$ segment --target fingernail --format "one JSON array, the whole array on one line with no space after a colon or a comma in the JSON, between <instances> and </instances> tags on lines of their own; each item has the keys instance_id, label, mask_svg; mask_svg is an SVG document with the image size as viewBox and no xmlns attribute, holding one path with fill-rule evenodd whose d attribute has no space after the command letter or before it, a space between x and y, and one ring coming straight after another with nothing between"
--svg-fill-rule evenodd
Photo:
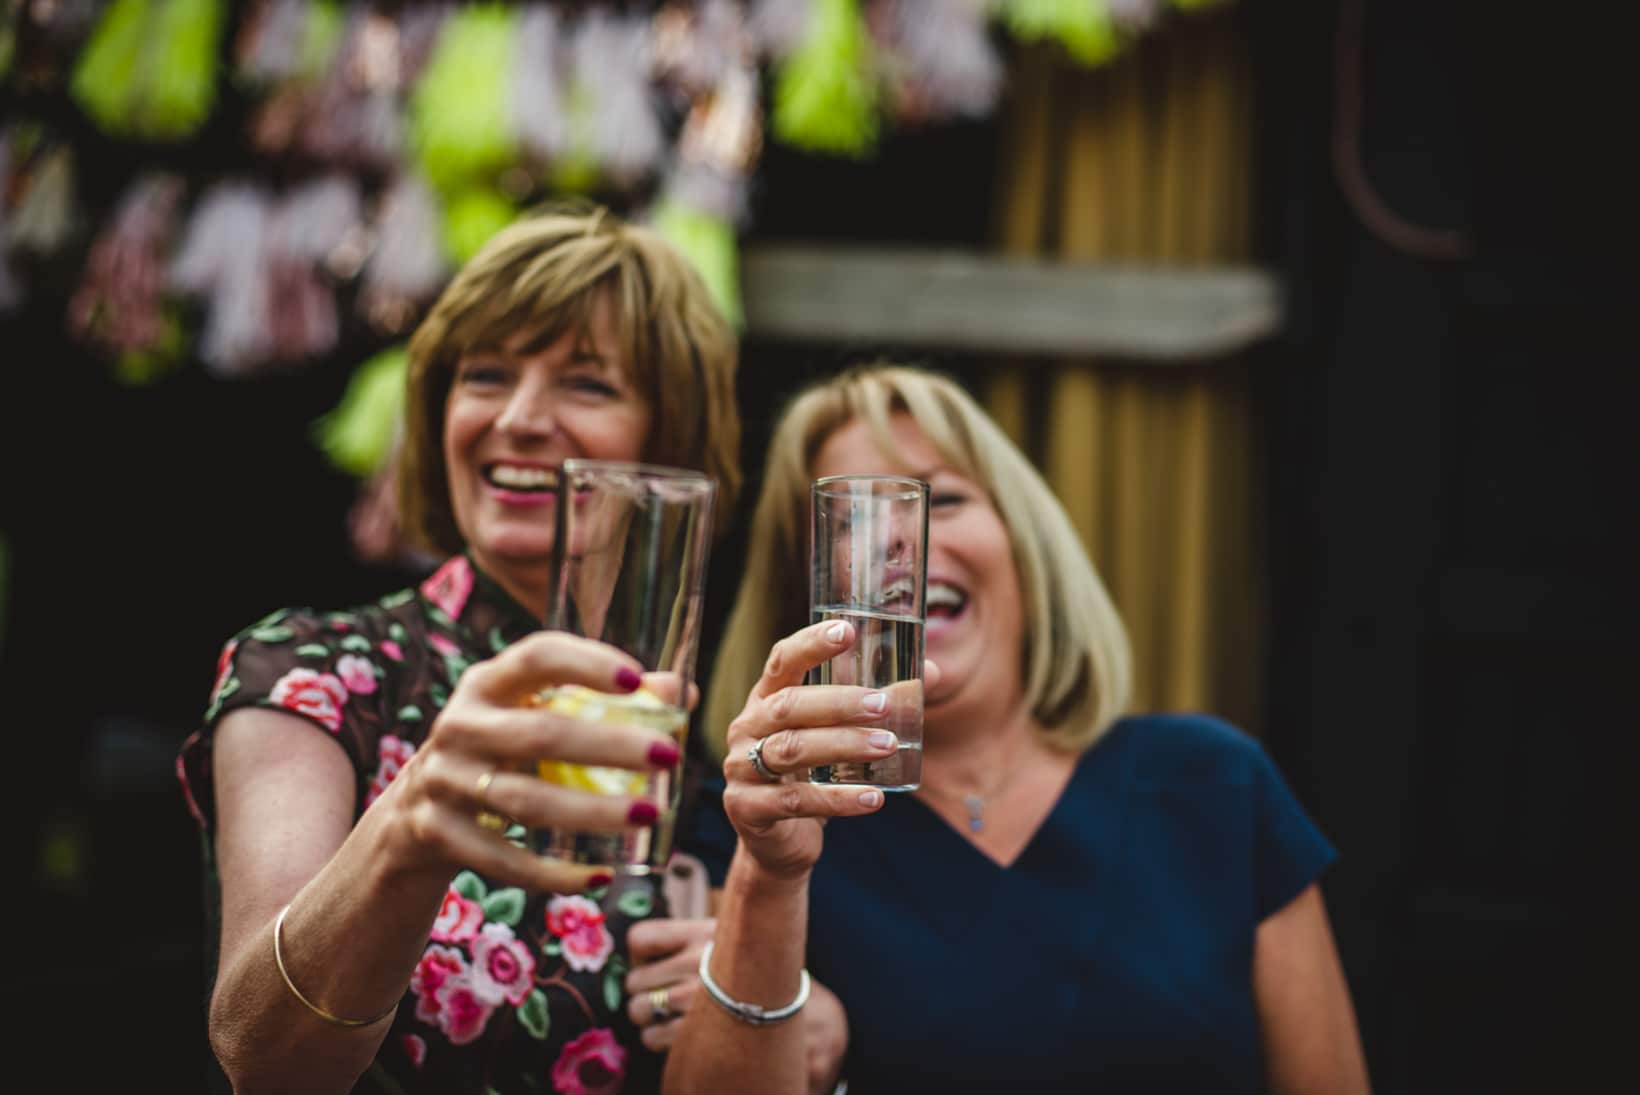
<instances>
[{"instance_id":1,"label":"fingernail","mask_svg":"<svg viewBox=\"0 0 1640 1095\"><path fill-rule=\"evenodd\" d=\"M628 692L635 691L642 683L642 677L638 672L628 667L623 666L615 673L615 682L618 688Z\"/></svg>"},{"instance_id":2,"label":"fingernail","mask_svg":"<svg viewBox=\"0 0 1640 1095\"><path fill-rule=\"evenodd\" d=\"M632 802L628 814L628 819L632 824L643 825L652 824L658 817L658 808L654 803L643 800Z\"/></svg>"},{"instance_id":3,"label":"fingernail","mask_svg":"<svg viewBox=\"0 0 1640 1095\"><path fill-rule=\"evenodd\" d=\"M824 630L824 634L828 641L835 643L843 642L847 632L846 625L839 620Z\"/></svg>"},{"instance_id":4,"label":"fingernail","mask_svg":"<svg viewBox=\"0 0 1640 1095\"><path fill-rule=\"evenodd\" d=\"M650 765L657 768L670 768L676 765L681 755L679 747L675 743L668 741L657 741L650 746L647 753L647 758Z\"/></svg>"},{"instance_id":5,"label":"fingernail","mask_svg":"<svg viewBox=\"0 0 1640 1095\"><path fill-rule=\"evenodd\" d=\"M858 796L858 801L862 806L871 807L879 806L883 799L883 795L881 791L876 789L869 789L861 792Z\"/></svg>"},{"instance_id":6,"label":"fingernail","mask_svg":"<svg viewBox=\"0 0 1640 1095\"><path fill-rule=\"evenodd\" d=\"M862 706L866 711L876 714L882 713L886 708L888 699L885 692L872 692L864 696L862 700Z\"/></svg>"},{"instance_id":7,"label":"fingernail","mask_svg":"<svg viewBox=\"0 0 1640 1095\"><path fill-rule=\"evenodd\" d=\"M602 888L608 886L613 880L613 874L599 872L592 875L587 879L586 886L587 891Z\"/></svg>"},{"instance_id":8,"label":"fingernail","mask_svg":"<svg viewBox=\"0 0 1640 1095\"><path fill-rule=\"evenodd\" d=\"M894 748L896 743L896 736L891 732L884 730L872 731L868 736L868 740L871 746L879 750L887 751Z\"/></svg>"}]
</instances>

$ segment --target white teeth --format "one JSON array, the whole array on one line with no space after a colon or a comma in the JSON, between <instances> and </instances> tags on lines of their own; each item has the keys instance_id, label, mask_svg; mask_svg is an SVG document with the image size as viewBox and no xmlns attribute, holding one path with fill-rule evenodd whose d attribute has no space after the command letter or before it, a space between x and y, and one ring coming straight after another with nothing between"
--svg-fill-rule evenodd
<instances>
[{"instance_id":1,"label":"white teeth","mask_svg":"<svg viewBox=\"0 0 1640 1095\"><path fill-rule=\"evenodd\" d=\"M883 592L883 600L891 600L902 597L909 598L912 593L912 582L907 578L900 578L891 583Z\"/></svg>"},{"instance_id":2,"label":"white teeth","mask_svg":"<svg viewBox=\"0 0 1640 1095\"><path fill-rule=\"evenodd\" d=\"M965 603L966 597L960 590L944 583L935 583L930 585L927 592L926 600L928 607L958 607Z\"/></svg>"},{"instance_id":3,"label":"white teeth","mask_svg":"<svg viewBox=\"0 0 1640 1095\"><path fill-rule=\"evenodd\" d=\"M536 468L527 468L504 465L496 465L489 470L489 480L499 486L522 489L542 489L551 486L554 480L552 473L544 469Z\"/></svg>"}]
</instances>

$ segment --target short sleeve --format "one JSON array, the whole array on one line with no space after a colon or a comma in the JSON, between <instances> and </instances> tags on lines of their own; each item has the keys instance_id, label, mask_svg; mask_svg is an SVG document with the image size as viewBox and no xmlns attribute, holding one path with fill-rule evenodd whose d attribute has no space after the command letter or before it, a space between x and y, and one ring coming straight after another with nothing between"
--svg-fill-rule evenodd
<instances>
[{"instance_id":1,"label":"short sleeve","mask_svg":"<svg viewBox=\"0 0 1640 1095\"><path fill-rule=\"evenodd\" d=\"M1259 920L1263 919L1292 901L1338 858L1336 850L1308 815L1269 754L1260 746L1253 749L1253 786L1256 815L1256 882Z\"/></svg>"},{"instance_id":2,"label":"short sleeve","mask_svg":"<svg viewBox=\"0 0 1640 1095\"><path fill-rule=\"evenodd\" d=\"M215 729L227 714L245 707L263 707L284 711L303 719L342 746L362 784L366 758L376 756L384 722L381 705L385 675L376 648L359 616L348 613L319 614L304 609L278 612L230 639L221 652L202 728L184 743L178 761L178 774L191 810L201 825L208 829L214 821L211 750Z\"/></svg>"},{"instance_id":3,"label":"short sleeve","mask_svg":"<svg viewBox=\"0 0 1640 1095\"><path fill-rule=\"evenodd\" d=\"M723 809L722 800L725 784L721 772L714 772L702 778L692 807L682 829L678 842L680 849L699 858L705 867L713 887L723 887L739 839Z\"/></svg>"}]
</instances>

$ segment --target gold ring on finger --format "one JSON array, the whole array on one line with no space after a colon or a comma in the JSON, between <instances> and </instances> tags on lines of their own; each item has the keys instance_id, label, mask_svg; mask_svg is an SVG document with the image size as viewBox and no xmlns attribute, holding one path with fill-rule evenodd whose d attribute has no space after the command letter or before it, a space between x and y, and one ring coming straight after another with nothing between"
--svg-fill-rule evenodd
<instances>
[{"instance_id":1,"label":"gold ring on finger","mask_svg":"<svg viewBox=\"0 0 1640 1095\"><path fill-rule=\"evenodd\" d=\"M476 786L476 795L479 806L476 816L476 820L480 827L493 833L504 833L508 827L507 819L487 808L487 794L498 769L492 768L482 773L478 778Z\"/></svg>"},{"instance_id":2,"label":"gold ring on finger","mask_svg":"<svg viewBox=\"0 0 1640 1095\"><path fill-rule=\"evenodd\" d=\"M673 1018L675 1014L670 1005L669 987L663 986L652 990L648 994L648 999L652 1015L652 1021L656 1023L666 1022Z\"/></svg>"}]
</instances>

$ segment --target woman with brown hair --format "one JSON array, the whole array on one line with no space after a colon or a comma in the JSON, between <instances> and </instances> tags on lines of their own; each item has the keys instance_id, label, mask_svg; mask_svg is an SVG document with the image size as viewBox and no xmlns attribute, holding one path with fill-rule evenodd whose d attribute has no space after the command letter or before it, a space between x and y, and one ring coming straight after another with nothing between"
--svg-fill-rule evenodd
<instances>
[{"instance_id":1,"label":"woman with brown hair","mask_svg":"<svg viewBox=\"0 0 1640 1095\"><path fill-rule=\"evenodd\" d=\"M557 470L567 457L641 461L705 470L717 480L725 514L739 485L735 336L686 261L657 235L590 206L533 215L502 231L456 275L411 340L401 500L407 529L449 559L419 586L346 611L281 610L226 644L203 728L184 745L178 769L202 827L217 946L209 1018L210 1044L236 1091L600 1091L657 1082L656 1037L640 1033L627 998L626 971L642 960L627 935L654 910L651 894L614 887L610 872L550 863L504 838L498 815L534 827L614 829L652 824L665 804L550 785L515 769L543 758L644 771L681 762L674 740L642 729L587 725L519 702L556 683L629 693L642 683L632 659L600 643L542 631ZM668 935L654 957L687 942Z\"/></svg>"}]
</instances>

